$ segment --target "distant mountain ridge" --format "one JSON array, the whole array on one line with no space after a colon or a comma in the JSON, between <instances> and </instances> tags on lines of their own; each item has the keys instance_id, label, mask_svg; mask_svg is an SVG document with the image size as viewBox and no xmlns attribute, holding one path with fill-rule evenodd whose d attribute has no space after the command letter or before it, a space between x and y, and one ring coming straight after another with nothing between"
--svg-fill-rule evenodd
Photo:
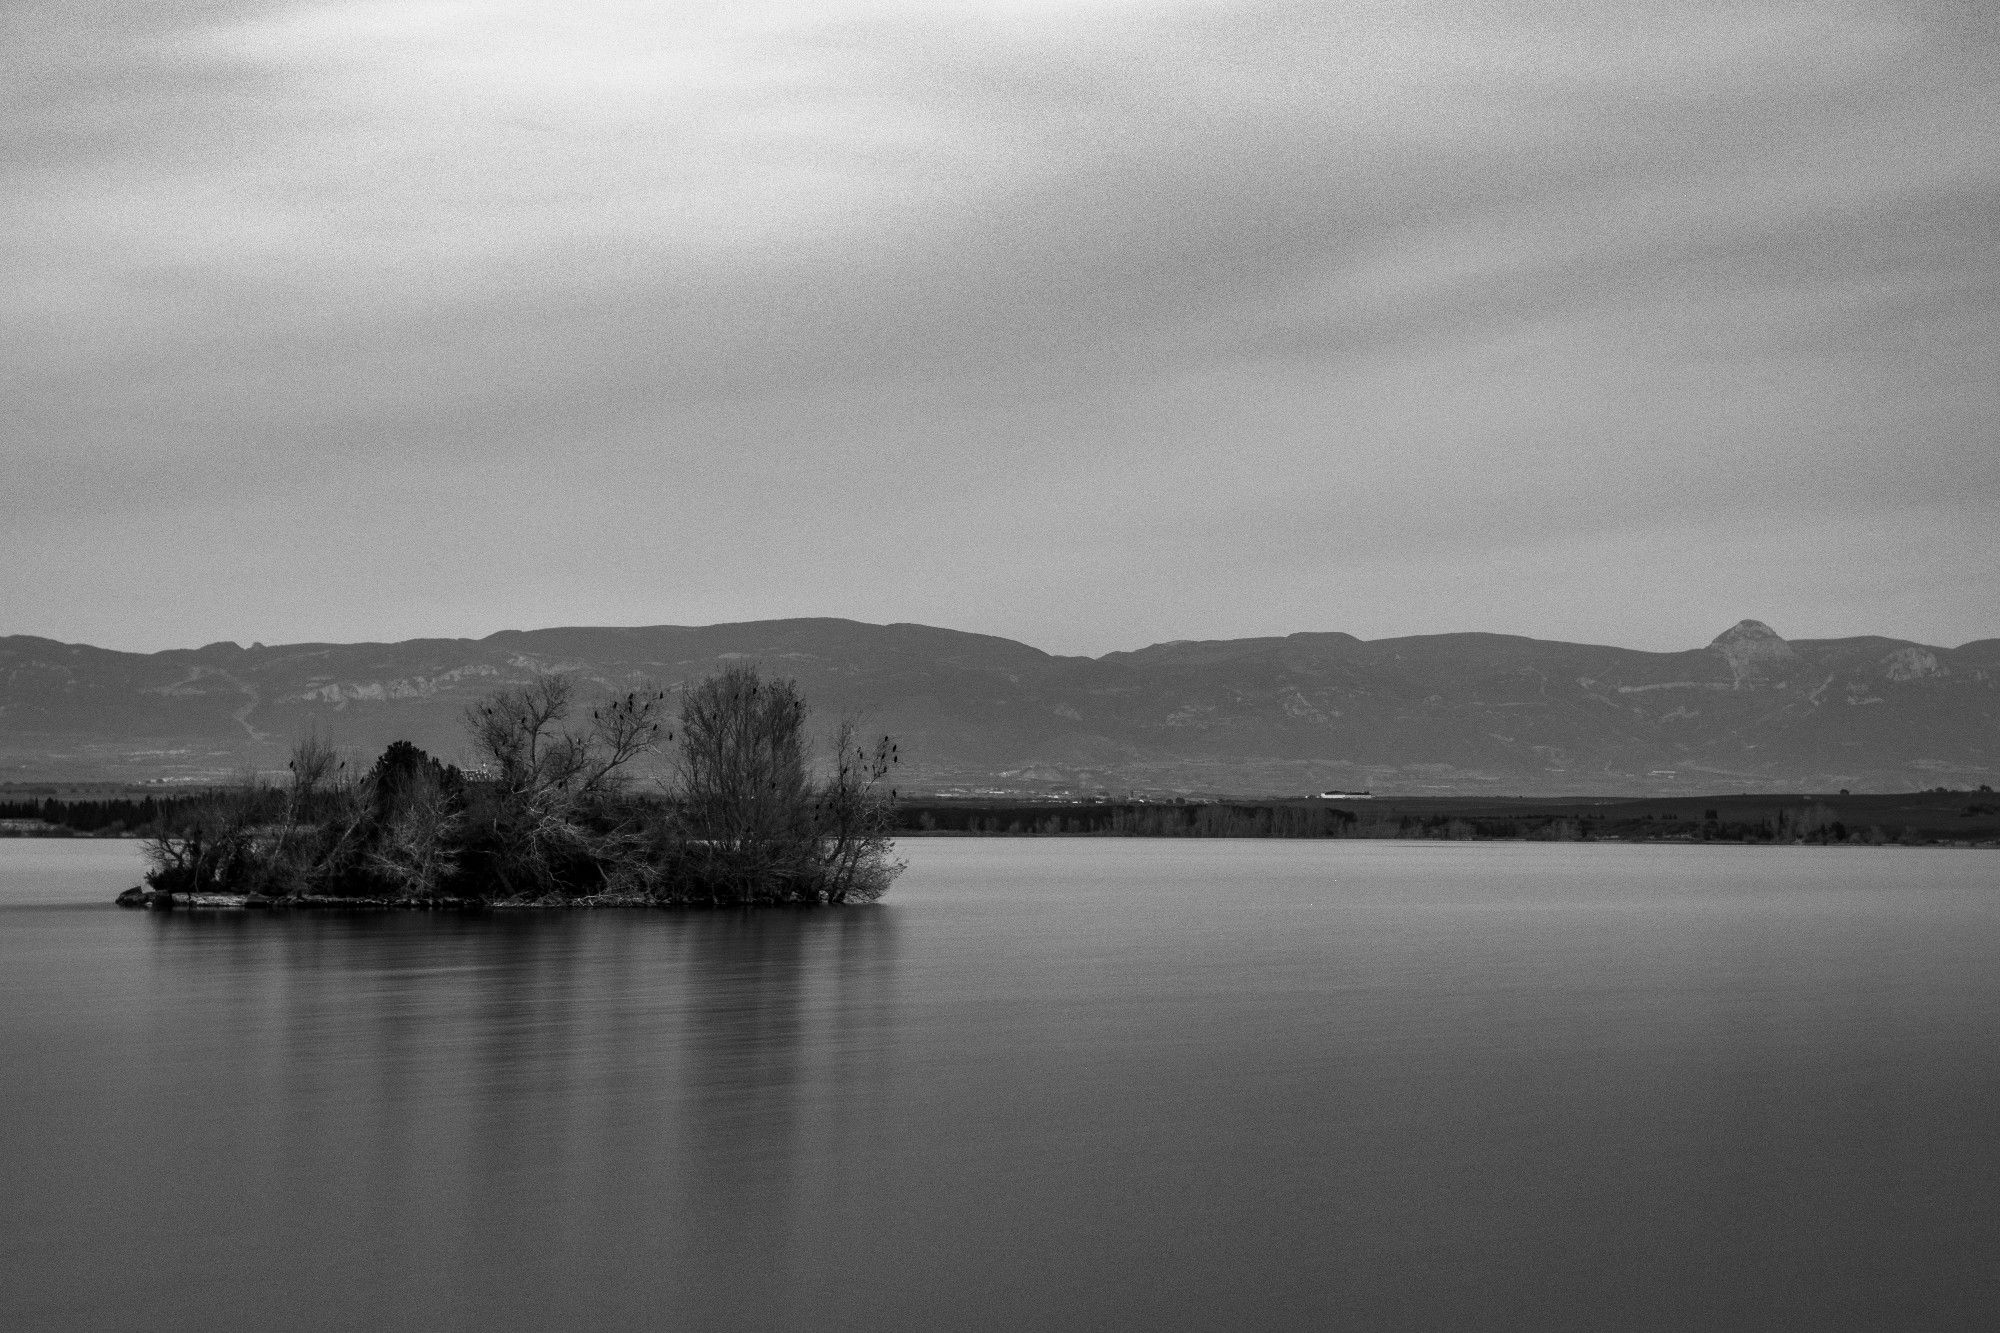
<instances>
[{"instance_id":1,"label":"distant mountain ridge","mask_svg":"<svg viewBox=\"0 0 2000 1333\"><path fill-rule=\"evenodd\" d=\"M1667 654L1472 632L1365 641L1344 633L1168 643L1093 658L1056 656L1005 638L916 625L797 619L695 627L559 628L385 644L234 645L134 654L23 636L0 638L0 780L211 780L245 768L281 770L291 738L313 728L366 757L399 737L451 758L466 758L459 717L466 704L495 689L566 669L607 690L650 678L672 685L742 660L796 679L822 716L853 713L899 739L911 787L1276 794L1342 787L1401 793L1615 794L1707 790L1904 790L1989 783L2000 777L2000 639L1943 648L1878 637L1787 641L1762 622L1744 620L1703 647Z\"/></svg>"}]
</instances>

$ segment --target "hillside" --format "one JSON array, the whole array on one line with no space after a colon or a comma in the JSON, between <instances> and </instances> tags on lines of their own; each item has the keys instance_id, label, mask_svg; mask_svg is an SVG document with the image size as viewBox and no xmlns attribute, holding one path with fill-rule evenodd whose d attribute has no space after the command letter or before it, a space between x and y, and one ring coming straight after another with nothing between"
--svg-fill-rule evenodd
<instances>
[{"instance_id":1,"label":"hillside","mask_svg":"<svg viewBox=\"0 0 2000 1333\"><path fill-rule=\"evenodd\" d=\"M1634 794L1721 790L1901 790L1974 785L2000 778L2000 639L1947 649L1882 638L1789 641L1748 620L1701 648L1664 654L1479 633L1363 641L1342 633L1163 644L1097 658L1060 657L1002 638L920 626L805 619L698 627L560 628L386 644L234 645L134 654L23 636L0 638L0 780L209 780L246 767L280 769L291 738L313 727L368 756L398 736L461 759L460 711L484 693L542 672L573 669L606 690L649 678L672 684L741 660L796 679L824 716L852 712L899 737L910 787L1298 793L1333 785L1400 793Z\"/></svg>"}]
</instances>

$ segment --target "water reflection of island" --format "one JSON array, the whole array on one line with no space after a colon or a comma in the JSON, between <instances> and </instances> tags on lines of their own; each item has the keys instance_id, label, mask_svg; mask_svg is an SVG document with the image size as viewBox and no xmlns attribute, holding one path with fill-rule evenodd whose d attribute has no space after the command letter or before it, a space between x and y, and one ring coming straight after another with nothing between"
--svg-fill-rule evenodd
<instances>
[{"instance_id":1,"label":"water reflection of island","mask_svg":"<svg viewBox=\"0 0 2000 1333\"><path fill-rule=\"evenodd\" d=\"M425 1266L384 1265L384 1276L444 1268L461 1318L498 1290L515 1293L505 1320L535 1322L544 1311L519 1309L519 1293L534 1290L550 1322L617 1297L631 1273L688 1275L684 1298L695 1306L732 1291L778 1316L796 1284L773 1266L822 1263L835 1236L803 1234L837 1212L848 1156L837 1150L890 1062L898 929L895 910L499 917L377 916L279 920L234 914L156 917L151 977L158 1009L200 1004L212 1014L195 1051L161 1051L162 1075L215 1102L230 1152L211 1167L244 1175L243 1189L219 1192L247 1210L194 1223L212 1233L256 1235L259 1207L288 1218L304 1213L347 1254L419 1248ZM375 1291L381 1302L436 1300L433 1270L419 1289Z\"/></svg>"}]
</instances>

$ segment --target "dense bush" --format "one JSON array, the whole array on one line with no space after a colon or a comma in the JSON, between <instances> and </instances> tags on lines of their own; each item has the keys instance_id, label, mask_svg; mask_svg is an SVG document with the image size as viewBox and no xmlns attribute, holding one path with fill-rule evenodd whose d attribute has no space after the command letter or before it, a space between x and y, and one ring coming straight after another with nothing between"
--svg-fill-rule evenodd
<instances>
[{"instance_id":1,"label":"dense bush","mask_svg":"<svg viewBox=\"0 0 2000 1333\"><path fill-rule=\"evenodd\" d=\"M886 737L871 749L857 744L851 723L838 728L822 774L814 775L805 704L790 680L764 681L754 669L737 667L690 687L681 697L678 733L666 726L666 692L648 687L584 707L575 678L557 674L483 700L465 718L481 767L471 775L441 763L405 740L392 744L363 775L352 775L327 743L312 736L295 746L288 783L276 787L251 779L176 810L147 841L150 886L159 891L409 901L762 904L866 902L880 896L901 867L892 859L893 804L881 784L898 758ZM675 778L653 793L636 792L630 779L634 759L673 745Z\"/></svg>"}]
</instances>

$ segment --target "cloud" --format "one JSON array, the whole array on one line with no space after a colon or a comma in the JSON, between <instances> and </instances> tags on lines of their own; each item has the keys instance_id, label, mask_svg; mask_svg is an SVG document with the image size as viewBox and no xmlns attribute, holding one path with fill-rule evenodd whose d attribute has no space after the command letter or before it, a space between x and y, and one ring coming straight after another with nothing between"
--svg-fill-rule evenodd
<instances>
[{"instance_id":1,"label":"cloud","mask_svg":"<svg viewBox=\"0 0 2000 1333\"><path fill-rule=\"evenodd\" d=\"M1748 570L1769 550L1727 538L1745 522L1815 534L1889 514L1952 513L2000 500L1996 223L1994 32L1975 7L1669 4L1632 16L1550 4L627 5L377 4L20 7L0 72L17 146L1 165L12 235L0 352L18 371L13 552L60 588L93 575L47 552L53 533L87 533L97 577L146 551L187 555L174 532L274 533L310 518L358 533L425 525L443 547L486 550L507 522L544 572L454 573L456 616L494 628L535 614L528 583L586 586L592 569L638 557L700 571L699 587L602 599L604 610L656 621L816 608L912 619L946 599L928 580L886 569L855 534L808 563L728 554L813 529L815 513L892 513L898 549L996 600L1069 558L1159 587L1086 593L1008 622L1036 642L1093 647L1116 597L1149 606L1121 634L1171 612L1172 569L1204 568L1221 584L1263 577L1272 534L1337 561L1503 560L1528 547L1597 551L1621 533L1656 559L1661 531L1703 530ZM316 591L301 611L280 579L186 590L208 618L251 617L263 638L432 615L442 594ZM15 593L0 614L82 637L134 622ZM1939 632L1993 633L1988 582L1927 613ZM1405 628L1445 629L1463 600L1414 598ZM1284 597L1229 610L1244 625L1298 612ZM365 587L366 553L337 562Z\"/></svg>"}]
</instances>

